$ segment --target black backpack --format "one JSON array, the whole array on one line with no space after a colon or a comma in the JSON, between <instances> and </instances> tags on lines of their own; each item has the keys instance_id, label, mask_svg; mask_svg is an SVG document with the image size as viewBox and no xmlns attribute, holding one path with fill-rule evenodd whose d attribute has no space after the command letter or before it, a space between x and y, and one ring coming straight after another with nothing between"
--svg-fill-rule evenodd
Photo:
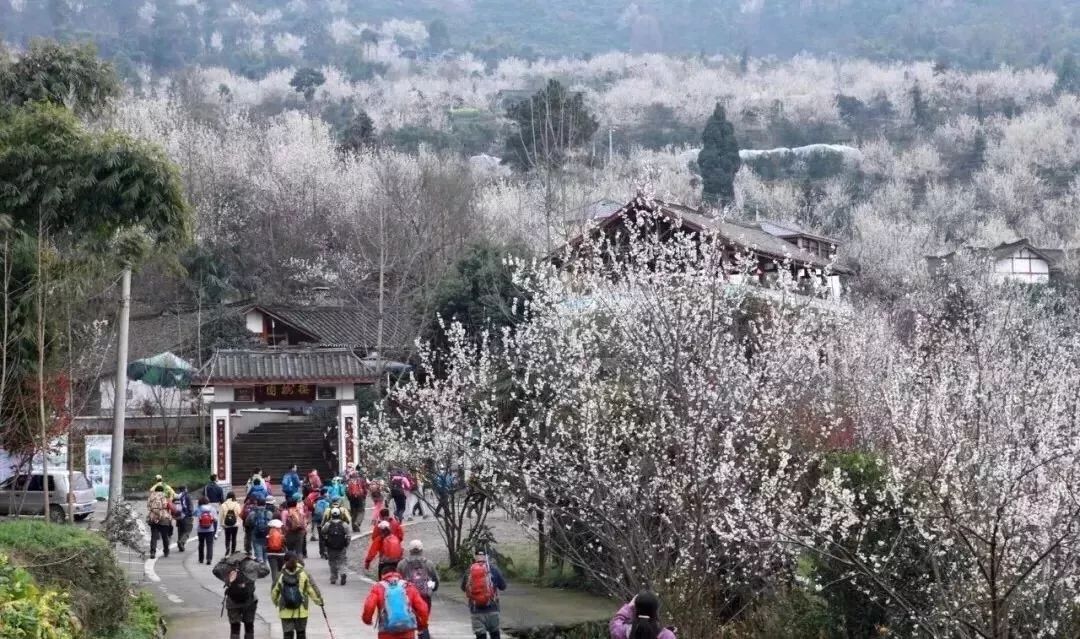
<instances>
[{"instance_id":1,"label":"black backpack","mask_svg":"<svg viewBox=\"0 0 1080 639\"><path fill-rule=\"evenodd\" d=\"M237 518L235 510L229 510L225 515L223 523L225 527L233 527L237 525Z\"/></svg>"},{"instance_id":2,"label":"black backpack","mask_svg":"<svg viewBox=\"0 0 1080 639\"><path fill-rule=\"evenodd\" d=\"M238 570L235 579L226 585L225 589L225 593L228 599L235 603L240 604L247 603L254 599L255 595L255 584L253 580L249 578L243 570Z\"/></svg>"},{"instance_id":3,"label":"black backpack","mask_svg":"<svg viewBox=\"0 0 1080 639\"><path fill-rule=\"evenodd\" d=\"M299 573L290 573L282 571L279 579L280 589L280 596L279 600L281 608L294 610L303 607L304 601L304 597L300 587Z\"/></svg>"},{"instance_id":4,"label":"black backpack","mask_svg":"<svg viewBox=\"0 0 1080 639\"><path fill-rule=\"evenodd\" d=\"M325 538L324 543L327 548L336 551L346 549L350 540L349 535L343 522L341 521L332 521L329 525L325 534Z\"/></svg>"}]
</instances>

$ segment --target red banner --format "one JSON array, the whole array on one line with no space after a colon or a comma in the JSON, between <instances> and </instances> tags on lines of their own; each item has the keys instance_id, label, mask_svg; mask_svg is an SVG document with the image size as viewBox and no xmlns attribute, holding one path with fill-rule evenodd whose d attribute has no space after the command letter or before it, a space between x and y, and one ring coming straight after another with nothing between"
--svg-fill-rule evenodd
<instances>
[{"instance_id":1,"label":"red banner","mask_svg":"<svg viewBox=\"0 0 1080 639\"><path fill-rule=\"evenodd\" d=\"M216 472L218 479L224 481L227 476L226 467L226 419L217 419L215 426L216 456Z\"/></svg>"},{"instance_id":2,"label":"red banner","mask_svg":"<svg viewBox=\"0 0 1080 639\"><path fill-rule=\"evenodd\" d=\"M316 397L316 384L271 384L254 387L254 397L256 403L262 403L278 401L294 401L313 402Z\"/></svg>"}]
</instances>

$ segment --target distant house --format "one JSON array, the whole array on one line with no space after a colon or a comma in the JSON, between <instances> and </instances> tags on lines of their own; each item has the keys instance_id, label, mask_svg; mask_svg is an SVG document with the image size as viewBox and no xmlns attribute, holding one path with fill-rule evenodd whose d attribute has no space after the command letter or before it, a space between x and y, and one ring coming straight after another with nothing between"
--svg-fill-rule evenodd
<instances>
[{"instance_id":1,"label":"distant house","mask_svg":"<svg viewBox=\"0 0 1080 639\"><path fill-rule=\"evenodd\" d=\"M234 323L234 333L245 329L251 341L246 344L230 343L230 347L259 347L314 346L346 348L363 359L378 348L378 313L374 304L351 306L294 306L245 302L231 304L215 311L184 309L133 312L129 327L129 363L170 352L196 369L202 368L206 354L213 350L214 342L222 333L221 323ZM194 414L199 410L200 400L198 393L184 389L164 389L128 379L126 409L129 414ZM387 311L383 324L382 352L387 356L402 357L409 349L415 335L406 309L392 306ZM113 413L115 350L115 343L103 360L103 373L98 380L98 400L94 407L100 416ZM234 334L232 342L243 340Z\"/></svg>"},{"instance_id":2,"label":"distant house","mask_svg":"<svg viewBox=\"0 0 1080 639\"><path fill-rule=\"evenodd\" d=\"M748 256L757 262L752 275L761 284L767 286L785 270L797 281L815 282L824 287L831 299L838 299L842 294L844 278L853 273L836 259L839 241L787 223L771 222L746 222L720 219L686 206L638 197L629 203L606 214L600 214L594 206L586 210L594 223L588 233L612 234L624 228L636 215L647 214L670 220L672 231L677 227L681 232L698 233L707 231L720 239L730 248L732 255ZM734 279L743 277L733 260L729 276ZM570 241L571 249L585 240L585 235L579 235Z\"/></svg>"},{"instance_id":3,"label":"distant house","mask_svg":"<svg viewBox=\"0 0 1080 639\"><path fill-rule=\"evenodd\" d=\"M927 256L927 266L932 276L936 276L953 263L960 254L972 259L983 259L992 265L992 274L995 279L1002 282L1013 281L1035 284L1050 283L1062 276L1068 254L1065 250L1036 247L1027 238L1000 244L994 247L977 247L969 246L941 255Z\"/></svg>"}]
</instances>

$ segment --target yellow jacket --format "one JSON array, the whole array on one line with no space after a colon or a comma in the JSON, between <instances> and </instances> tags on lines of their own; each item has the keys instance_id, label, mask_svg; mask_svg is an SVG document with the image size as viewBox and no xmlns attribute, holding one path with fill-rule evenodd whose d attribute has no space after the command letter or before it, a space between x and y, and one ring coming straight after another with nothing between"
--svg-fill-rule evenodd
<instances>
[{"instance_id":1,"label":"yellow jacket","mask_svg":"<svg viewBox=\"0 0 1080 639\"><path fill-rule=\"evenodd\" d=\"M242 525L243 523L241 515L242 511L242 504L234 499L231 500L227 499L226 501L219 505L219 520L224 527L225 515L230 511L235 513L237 523L236 526Z\"/></svg>"},{"instance_id":2,"label":"yellow jacket","mask_svg":"<svg viewBox=\"0 0 1080 639\"><path fill-rule=\"evenodd\" d=\"M278 608L280 619L288 619L309 618L309 605L313 604L320 607L324 604L320 592L301 565L294 571L283 568L271 592L271 599L274 605ZM297 575L300 592L303 597L303 603L299 608L291 609L281 607L282 578L286 575Z\"/></svg>"}]
</instances>

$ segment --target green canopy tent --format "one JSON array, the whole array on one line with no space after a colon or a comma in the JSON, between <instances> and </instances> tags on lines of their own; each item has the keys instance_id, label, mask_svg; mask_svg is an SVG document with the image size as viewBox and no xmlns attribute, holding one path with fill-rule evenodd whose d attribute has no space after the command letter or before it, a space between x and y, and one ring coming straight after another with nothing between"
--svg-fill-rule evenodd
<instances>
[{"instance_id":1,"label":"green canopy tent","mask_svg":"<svg viewBox=\"0 0 1080 639\"><path fill-rule=\"evenodd\" d=\"M170 352L166 352L161 354L131 362L127 368L128 379L140 381L151 386L171 388L189 388L194 369L192 365Z\"/></svg>"}]
</instances>

